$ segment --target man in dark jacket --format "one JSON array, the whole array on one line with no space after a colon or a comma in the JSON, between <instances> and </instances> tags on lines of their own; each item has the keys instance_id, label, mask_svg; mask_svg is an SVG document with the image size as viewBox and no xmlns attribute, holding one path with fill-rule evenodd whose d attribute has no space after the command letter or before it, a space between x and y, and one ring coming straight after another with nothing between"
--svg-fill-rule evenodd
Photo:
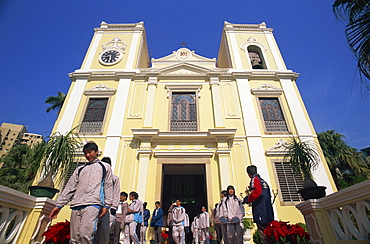
<instances>
[{"instance_id":1,"label":"man in dark jacket","mask_svg":"<svg viewBox=\"0 0 370 244\"><path fill-rule=\"evenodd\" d=\"M257 173L257 167L253 165L247 167L247 173L251 179L249 188L250 192L248 196L244 198L244 203L253 205L252 206L253 219L257 226L261 237L265 243L269 243L268 242L264 233L263 234L264 229L268 226L270 222L274 220L274 214L271 202L271 196L270 189L268 185Z\"/></svg>"},{"instance_id":2,"label":"man in dark jacket","mask_svg":"<svg viewBox=\"0 0 370 244\"><path fill-rule=\"evenodd\" d=\"M162 218L164 213L163 212L162 208L160 207L161 203L158 201L154 203L156 208L153 212L150 225L155 228L154 229L155 233L155 237L154 238L157 243L158 244L159 244L162 242L161 233L161 228L163 224L163 222Z\"/></svg>"}]
</instances>

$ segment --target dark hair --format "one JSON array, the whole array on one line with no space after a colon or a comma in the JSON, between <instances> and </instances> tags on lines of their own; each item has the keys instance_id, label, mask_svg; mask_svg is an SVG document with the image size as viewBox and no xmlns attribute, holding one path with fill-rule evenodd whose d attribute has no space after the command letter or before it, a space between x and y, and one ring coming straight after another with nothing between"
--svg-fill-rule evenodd
<instances>
[{"instance_id":1,"label":"dark hair","mask_svg":"<svg viewBox=\"0 0 370 244\"><path fill-rule=\"evenodd\" d=\"M220 194L221 194L225 196L227 196L227 191L226 190L222 190Z\"/></svg>"},{"instance_id":2,"label":"dark hair","mask_svg":"<svg viewBox=\"0 0 370 244\"><path fill-rule=\"evenodd\" d=\"M160 205L162 204L158 201L157 201L154 203Z\"/></svg>"},{"instance_id":3,"label":"dark hair","mask_svg":"<svg viewBox=\"0 0 370 244\"><path fill-rule=\"evenodd\" d=\"M237 198L235 194L235 188L231 185L230 184L227 188L227 197L226 201L230 198L228 197L233 197L235 200ZM230 189L234 190L234 195L229 195L229 191Z\"/></svg>"},{"instance_id":4,"label":"dark hair","mask_svg":"<svg viewBox=\"0 0 370 244\"><path fill-rule=\"evenodd\" d=\"M144 210L147 206L147 202L144 202L143 205Z\"/></svg>"},{"instance_id":5,"label":"dark hair","mask_svg":"<svg viewBox=\"0 0 370 244\"><path fill-rule=\"evenodd\" d=\"M85 144L83 148L83 152L90 151L90 150L94 151L98 151L98 147L96 143L94 142L89 142Z\"/></svg>"},{"instance_id":6,"label":"dark hair","mask_svg":"<svg viewBox=\"0 0 370 244\"><path fill-rule=\"evenodd\" d=\"M201 209L204 208L205 208L206 211L208 211L206 206L202 206Z\"/></svg>"},{"instance_id":7,"label":"dark hair","mask_svg":"<svg viewBox=\"0 0 370 244\"><path fill-rule=\"evenodd\" d=\"M252 175L252 176L256 174L257 174L257 167L255 165L251 165L249 166L248 166L246 170L247 170L247 173Z\"/></svg>"},{"instance_id":8,"label":"dark hair","mask_svg":"<svg viewBox=\"0 0 370 244\"><path fill-rule=\"evenodd\" d=\"M128 195L127 193L123 191L123 192L120 193L120 196L125 197L126 197L127 199Z\"/></svg>"},{"instance_id":9,"label":"dark hair","mask_svg":"<svg viewBox=\"0 0 370 244\"><path fill-rule=\"evenodd\" d=\"M218 207L218 203L216 203L215 206L216 209Z\"/></svg>"},{"instance_id":10,"label":"dark hair","mask_svg":"<svg viewBox=\"0 0 370 244\"><path fill-rule=\"evenodd\" d=\"M111 165L111 161L110 157L104 157L100 160L107 163L110 165Z\"/></svg>"},{"instance_id":11,"label":"dark hair","mask_svg":"<svg viewBox=\"0 0 370 244\"><path fill-rule=\"evenodd\" d=\"M131 191L129 195L133 197L134 199L138 199L139 195L134 191L132 191L132 193Z\"/></svg>"}]
</instances>

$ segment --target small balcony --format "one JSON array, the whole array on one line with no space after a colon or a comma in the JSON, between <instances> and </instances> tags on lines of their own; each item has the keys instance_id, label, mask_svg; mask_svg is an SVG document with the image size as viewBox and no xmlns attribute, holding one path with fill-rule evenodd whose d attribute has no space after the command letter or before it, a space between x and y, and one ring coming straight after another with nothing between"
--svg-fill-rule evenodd
<instances>
[{"instance_id":1,"label":"small balcony","mask_svg":"<svg viewBox=\"0 0 370 244\"><path fill-rule=\"evenodd\" d=\"M172 120L171 122L171 126L170 131L197 131L197 121L191 120Z\"/></svg>"}]
</instances>

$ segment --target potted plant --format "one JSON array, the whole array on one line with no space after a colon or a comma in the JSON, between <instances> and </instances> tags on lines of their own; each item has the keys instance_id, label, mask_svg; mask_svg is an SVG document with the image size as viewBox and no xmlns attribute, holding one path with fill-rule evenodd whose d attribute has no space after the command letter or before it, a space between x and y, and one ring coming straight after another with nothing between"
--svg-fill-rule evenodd
<instances>
[{"instance_id":1,"label":"potted plant","mask_svg":"<svg viewBox=\"0 0 370 244\"><path fill-rule=\"evenodd\" d=\"M59 190L54 188L54 180L58 175L56 183L59 184L66 176L70 169L70 166L75 162L74 159L77 151L81 146L78 134L74 130L76 129L74 128L64 134L57 132L53 133L49 138L44 155L41 166L42 173L41 174L41 181L35 186L30 186L30 194L37 197L46 197L53 198L54 196Z\"/></svg>"},{"instance_id":2,"label":"potted plant","mask_svg":"<svg viewBox=\"0 0 370 244\"><path fill-rule=\"evenodd\" d=\"M320 157L318 153L316 145L310 141L303 141L296 138L292 138L286 145L287 149L284 158L284 162L290 163L292 168L294 172L302 176L303 180L303 189L298 190L304 200L313 199L317 199L325 196L326 195L325 191L326 187L324 186L317 186L317 185L313 178L312 172L317 168Z\"/></svg>"},{"instance_id":3,"label":"potted plant","mask_svg":"<svg viewBox=\"0 0 370 244\"><path fill-rule=\"evenodd\" d=\"M248 244L252 237L251 233L253 228L254 228L254 223L252 218L250 218L244 217L243 220L244 232L243 239L244 243Z\"/></svg>"},{"instance_id":4,"label":"potted plant","mask_svg":"<svg viewBox=\"0 0 370 244\"><path fill-rule=\"evenodd\" d=\"M310 239L310 235L307 232L302 226L302 225L298 223L293 225L288 224L288 222L278 221L273 220L270 224L268 225L264 231L264 233L269 242L269 243L284 244L307 244L311 243Z\"/></svg>"},{"instance_id":5,"label":"potted plant","mask_svg":"<svg viewBox=\"0 0 370 244\"><path fill-rule=\"evenodd\" d=\"M70 222L66 220L66 222L59 222L53 225L48 227L48 229L41 235L45 237L44 242L46 244L68 244L70 239Z\"/></svg>"}]
</instances>

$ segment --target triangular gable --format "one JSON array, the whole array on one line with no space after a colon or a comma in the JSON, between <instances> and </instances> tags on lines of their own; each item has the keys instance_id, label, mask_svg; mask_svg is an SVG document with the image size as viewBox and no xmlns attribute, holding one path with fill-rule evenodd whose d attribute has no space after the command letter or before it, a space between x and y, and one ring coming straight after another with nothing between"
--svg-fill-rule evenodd
<instances>
[{"instance_id":1,"label":"triangular gable","mask_svg":"<svg viewBox=\"0 0 370 244\"><path fill-rule=\"evenodd\" d=\"M166 66L155 70L163 74L204 74L208 72L214 71L218 68L213 69L189 63L177 63L177 64Z\"/></svg>"},{"instance_id":2,"label":"triangular gable","mask_svg":"<svg viewBox=\"0 0 370 244\"><path fill-rule=\"evenodd\" d=\"M177 64L186 63L195 64L199 66L206 67L212 69L212 68L216 68L216 60L215 58L211 59L201 56L197 54L196 55L194 51L191 51L187 48L183 47L175 51L171 54L167 56L157 59L152 58L152 68L159 69L163 68L167 66L171 66Z\"/></svg>"}]
</instances>

